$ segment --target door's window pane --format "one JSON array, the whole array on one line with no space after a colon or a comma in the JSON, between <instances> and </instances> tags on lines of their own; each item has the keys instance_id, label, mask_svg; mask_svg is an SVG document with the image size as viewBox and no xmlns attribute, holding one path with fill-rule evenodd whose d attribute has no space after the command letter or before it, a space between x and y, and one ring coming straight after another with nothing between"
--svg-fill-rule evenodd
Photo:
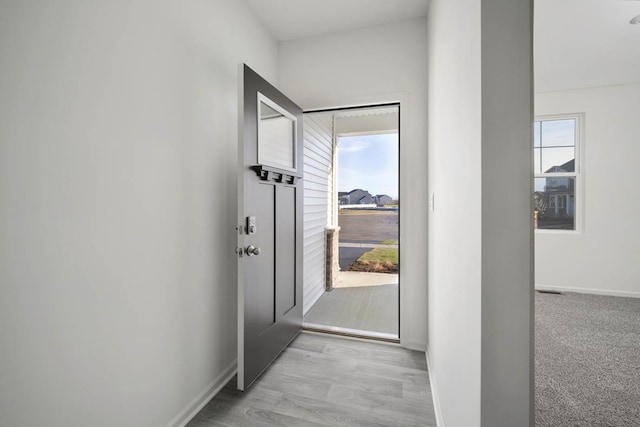
<instances>
[{"instance_id":1,"label":"door's window pane","mask_svg":"<svg viewBox=\"0 0 640 427\"><path fill-rule=\"evenodd\" d=\"M575 171L575 147L559 147L557 148L542 148L541 171L543 173L550 173L571 172Z\"/></svg>"},{"instance_id":2,"label":"door's window pane","mask_svg":"<svg viewBox=\"0 0 640 427\"><path fill-rule=\"evenodd\" d=\"M534 151L534 173L541 173L541 149L539 148L535 148Z\"/></svg>"},{"instance_id":3,"label":"door's window pane","mask_svg":"<svg viewBox=\"0 0 640 427\"><path fill-rule=\"evenodd\" d=\"M535 178L534 185L534 219L535 227L539 229L554 229L575 230L575 177L549 177L547 178Z\"/></svg>"},{"instance_id":4,"label":"door's window pane","mask_svg":"<svg viewBox=\"0 0 640 427\"><path fill-rule=\"evenodd\" d=\"M258 149L259 157L258 162L261 164L289 170L295 170L295 121L261 100L259 103L259 109L260 115L258 137Z\"/></svg>"},{"instance_id":5,"label":"door's window pane","mask_svg":"<svg viewBox=\"0 0 640 427\"><path fill-rule=\"evenodd\" d=\"M541 146L544 147L569 146L575 146L575 119L569 119L567 120L550 120L541 122Z\"/></svg>"}]
</instances>

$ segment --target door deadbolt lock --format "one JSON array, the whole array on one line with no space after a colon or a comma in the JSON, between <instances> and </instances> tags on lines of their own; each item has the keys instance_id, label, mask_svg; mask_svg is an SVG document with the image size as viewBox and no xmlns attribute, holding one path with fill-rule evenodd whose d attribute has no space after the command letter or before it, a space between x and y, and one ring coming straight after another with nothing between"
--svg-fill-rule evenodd
<instances>
[{"instance_id":1,"label":"door deadbolt lock","mask_svg":"<svg viewBox=\"0 0 640 427\"><path fill-rule=\"evenodd\" d=\"M245 253L249 256L256 256L260 254L261 253L261 249L252 245L250 245L245 249Z\"/></svg>"},{"instance_id":2,"label":"door deadbolt lock","mask_svg":"<svg viewBox=\"0 0 640 427\"><path fill-rule=\"evenodd\" d=\"M256 223L256 217L254 216L248 216L246 219L246 234L255 234L257 230Z\"/></svg>"}]
</instances>

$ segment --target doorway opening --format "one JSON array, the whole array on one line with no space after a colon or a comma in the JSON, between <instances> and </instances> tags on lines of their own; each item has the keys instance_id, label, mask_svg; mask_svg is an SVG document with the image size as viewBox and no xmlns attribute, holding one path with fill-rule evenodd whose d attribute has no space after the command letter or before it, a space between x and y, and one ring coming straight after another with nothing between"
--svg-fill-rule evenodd
<instances>
[{"instance_id":1,"label":"doorway opening","mask_svg":"<svg viewBox=\"0 0 640 427\"><path fill-rule=\"evenodd\" d=\"M305 256L305 281L304 328L313 330L397 342L400 337L400 257L399 224L400 196L399 192L400 104L380 105L310 112L304 114ZM316 293L310 285L316 281L320 269L322 273L322 290ZM323 226L322 239L318 238L321 222Z\"/></svg>"}]
</instances>

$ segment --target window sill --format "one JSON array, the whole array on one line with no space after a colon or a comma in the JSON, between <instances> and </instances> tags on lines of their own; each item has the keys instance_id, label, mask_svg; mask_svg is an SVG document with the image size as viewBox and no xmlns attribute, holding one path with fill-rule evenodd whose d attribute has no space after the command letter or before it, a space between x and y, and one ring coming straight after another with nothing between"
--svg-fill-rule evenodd
<instances>
[{"instance_id":1,"label":"window sill","mask_svg":"<svg viewBox=\"0 0 640 427\"><path fill-rule=\"evenodd\" d=\"M582 230L571 230L551 229L534 229L535 233L537 234L564 235L576 235L583 234Z\"/></svg>"}]
</instances>

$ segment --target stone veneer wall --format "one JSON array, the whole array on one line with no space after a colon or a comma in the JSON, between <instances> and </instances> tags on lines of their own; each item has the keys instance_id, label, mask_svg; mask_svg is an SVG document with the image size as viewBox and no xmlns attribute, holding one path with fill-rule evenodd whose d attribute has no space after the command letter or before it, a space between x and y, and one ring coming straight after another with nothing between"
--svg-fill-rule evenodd
<instances>
[{"instance_id":1,"label":"stone veneer wall","mask_svg":"<svg viewBox=\"0 0 640 427\"><path fill-rule=\"evenodd\" d=\"M331 291L337 282L339 269L339 233L340 227L327 227L326 232L326 265L325 273L326 277L325 286L326 291Z\"/></svg>"}]
</instances>

